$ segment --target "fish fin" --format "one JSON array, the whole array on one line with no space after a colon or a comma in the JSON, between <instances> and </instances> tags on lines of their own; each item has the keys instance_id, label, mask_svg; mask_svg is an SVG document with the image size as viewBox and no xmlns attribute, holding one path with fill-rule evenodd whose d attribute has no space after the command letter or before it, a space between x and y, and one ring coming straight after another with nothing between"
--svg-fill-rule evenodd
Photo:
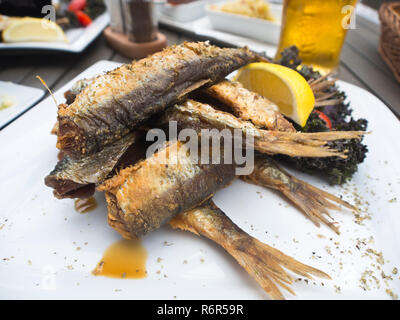
<instances>
[{"instance_id":1,"label":"fish fin","mask_svg":"<svg viewBox=\"0 0 400 320\"><path fill-rule=\"evenodd\" d=\"M299 142L306 142L313 141L317 142L318 141L326 143L326 141L331 141L349 139L360 139L364 135L369 134L372 132L358 131L328 131L324 132L320 132L302 133L296 132L298 133L281 133L284 135L293 136L297 135L299 137L293 137L293 140Z\"/></svg>"},{"instance_id":2,"label":"fish fin","mask_svg":"<svg viewBox=\"0 0 400 320\"><path fill-rule=\"evenodd\" d=\"M217 243L225 249L256 281L272 299L285 299L279 288L280 287L293 294L295 292L289 287L293 283L293 279L285 269L289 270L304 277L311 278L311 275L330 279L329 275L312 267L306 265L261 242L248 234L237 226L211 201L193 210L184 212L175 217L169 222L172 227L193 232L198 235L201 235Z\"/></svg>"},{"instance_id":3,"label":"fish fin","mask_svg":"<svg viewBox=\"0 0 400 320\"><path fill-rule=\"evenodd\" d=\"M187 88L177 96L178 100L183 98L184 97L189 93L192 92L206 84L213 82L210 80L212 79L206 79L198 81Z\"/></svg>"},{"instance_id":4,"label":"fish fin","mask_svg":"<svg viewBox=\"0 0 400 320\"><path fill-rule=\"evenodd\" d=\"M174 229L180 229L184 231L188 231L195 234L195 235L200 236L200 235L196 230L196 229L191 226L185 219L184 215L180 214L178 214L169 221L169 225Z\"/></svg>"},{"instance_id":5,"label":"fish fin","mask_svg":"<svg viewBox=\"0 0 400 320\"><path fill-rule=\"evenodd\" d=\"M53 135L57 135L58 133L58 127L59 125L57 121L53 126L51 132L49 132Z\"/></svg>"},{"instance_id":6,"label":"fish fin","mask_svg":"<svg viewBox=\"0 0 400 320\"><path fill-rule=\"evenodd\" d=\"M347 202L335 196L293 176L280 167L270 158L260 158L256 160L254 171L250 175L241 177L244 180L262 186L275 189L279 191L299 208L315 225L319 226L321 221L338 234L339 230L335 222L327 219L326 216L333 220L329 213L329 210L341 210L340 205L352 210L358 210Z\"/></svg>"},{"instance_id":7,"label":"fish fin","mask_svg":"<svg viewBox=\"0 0 400 320\"><path fill-rule=\"evenodd\" d=\"M271 155L276 154L282 154L287 155L291 157L330 157L335 156L343 158L347 158L344 152L343 152L320 145L305 145L305 144L292 141L279 140L279 138L275 141L255 139L254 144L254 149L262 153Z\"/></svg>"}]
</instances>

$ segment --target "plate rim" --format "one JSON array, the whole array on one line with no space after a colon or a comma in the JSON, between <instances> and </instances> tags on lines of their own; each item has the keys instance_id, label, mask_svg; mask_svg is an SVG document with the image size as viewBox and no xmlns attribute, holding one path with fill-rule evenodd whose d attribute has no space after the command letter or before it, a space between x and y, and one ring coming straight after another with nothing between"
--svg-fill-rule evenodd
<instances>
[{"instance_id":1,"label":"plate rim","mask_svg":"<svg viewBox=\"0 0 400 320\"><path fill-rule=\"evenodd\" d=\"M34 87L24 85L8 81L6 81L0 80L0 86L2 82L3 83L22 88L20 89L25 91L27 87L32 93L32 99L26 104L21 107L19 111L12 113L10 117L4 121L0 118L0 131L2 131L7 127L13 123L16 119L20 117L31 109L40 104L36 103L45 95L45 91L42 89Z\"/></svg>"}]
</instances>

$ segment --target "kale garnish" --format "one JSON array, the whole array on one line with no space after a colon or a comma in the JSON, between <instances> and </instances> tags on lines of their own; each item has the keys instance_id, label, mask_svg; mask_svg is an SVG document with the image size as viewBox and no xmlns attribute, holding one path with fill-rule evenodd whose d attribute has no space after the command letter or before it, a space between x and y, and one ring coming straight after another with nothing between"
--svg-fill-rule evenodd
<instances>
[{"instance_id":1,"label":"kale garnish","mask_svg":"<svg viewBox=\"0 0 400 320\"><path fill-rule=\"evenodd\" d=\"M318 174L328 179L331 184L342 184L351 179L354 174L357 170L359 164L363 162L368 151L367 146L362 143L362 140L352 139L329 142L327 146L342 151L347 149L347 158L343 159L338 157L320 158L314 158L296 157L294 158L284 157L301 170L309 173ZM366 131L368 122L364 119L354 119L352 116L352 110L349 103L342 102L331 106L319 107L318 110L324 113L331 120L332 126L332 130L353 131ZM301 61L298 57L299 50L293 45L283 51L280 59L275 62L297 71L307 80L320 78L322 75L311 67L305 65L301 66ZM319 132L329 130L323 120L316 113L312 113L309 118L305 126L302 128L295 124L296 129L305 132ZM345 93L339 90L335 84L326 89L326 93L335 93L332 98L346 98Z\"/></svg>"}]
</instances>

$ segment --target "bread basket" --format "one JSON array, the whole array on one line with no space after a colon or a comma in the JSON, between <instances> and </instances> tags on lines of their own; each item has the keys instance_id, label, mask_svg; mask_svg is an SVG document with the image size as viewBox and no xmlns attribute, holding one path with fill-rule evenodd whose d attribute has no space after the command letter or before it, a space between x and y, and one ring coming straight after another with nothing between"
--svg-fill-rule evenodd
<instances>
[{"instance_id":1,"label":"bread basket","mask_svg":"<svg viewBox=\"0 0 400 320\"><path fill-rule=\"evenodd\" d=\"M379 46L379 52L383 59L389 67L393 72L398 82L400 82L400 1L397 2L385 3L381 5L379 11L379 15L381 22L381 34Z\"/></svg>"}]
</instances>

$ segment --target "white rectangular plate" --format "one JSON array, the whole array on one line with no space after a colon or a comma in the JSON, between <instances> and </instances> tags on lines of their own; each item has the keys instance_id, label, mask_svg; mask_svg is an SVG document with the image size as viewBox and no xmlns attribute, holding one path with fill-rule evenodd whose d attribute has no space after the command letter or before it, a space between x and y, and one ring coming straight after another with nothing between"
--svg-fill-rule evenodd
<instances>
[{"instance_id":1,"label":"white rectangular plate","mask_svg":"<svg viewBox=\"0 0 400 320\"><path fill-rule=\"evenodd\" d=\"M224 32L231 33L268 43L278 45L281 25L282 5L270 4L271 15L277 20L275 21L269 21L261 19L244 16L237 14L223 12L218 10L224 3L221 3L206 5L206 12L212 26L216 30Z\"/></svg>"},{"instance_id":2,"label":"white rectangular plate","mask_svg":"<svg viewBox=\"0 0 400 320\"><path fill-rule=\"evenodd\" d=\"M76 53L82 52L103 30L107 26L109 22L109 16L107 12L105 12L94 20L90 25L85 28L77 28L66 31L66 35L70 43L39 42L8 43L0 43L0 51L11 50L31 50L58 51Z\"/></svg>"},{"instance_id":3,"label":"white rectangular plate","mask_svg":"<svg viewBox=\"0 0 400 320\"><path fill-rule=\"evenodd\" d=\"M191 21L181 22L175 20L170 17L165 15L160 12L159 15L159 21L161 24L179 31L180 32L189 33L196 37L202 37L206 39L214 39L229 44L240 47L247 46L251 49L260 52L264 51L270 57L274 56L277 48L275 44L267 43L263 41L248 38L248 37L230 33L214 29L208 16L203 17Z\"/></svg>"},{"instance_id":4,"label":"white rectangular plate","mask_svg":"<svg viewBox=\"0 0 400 320\"><path fill-rule=\"evenodd\" d=\"M44 95L44 91L40 89L30 87L17 84L10 82L0 81L0 96L4 95L8 97L13 101L13 105L7 108L0 110L0 130L11 121L19 115L25 111L34 104Z\"/></svg>"},{"instance_id":5,"label":"white rectangular plate","mask_svg":"<svg viewBox=\"0 0 400 320\"><path fill-rule=\"evenodd\" d=\"M49 97L0 132L0 143L2 150L0 154L0 250L0 298L23 299L27 298L74 299L94 298L127 299L266 299L267 295L225 251L210 241L186 232L173 230L166 226L146 236L142 242L148 252L147 277L139 280L95 277L91 273L107 247L121 237L106 223L106 205L102 194L95 194L100 206L94 211L83 215L75 213L73 199L58 200L53 197L52 190L45 186L43 180L57 162L56 137L49 134L56 119L57 108ZM399 203L400 179L398 163L400 147L396 141L400 138L400 123L381 101L369 93L351 84L339 82L340 87L345 90L357 117L361 116L369 119L369 129L373 132L364 139L369 148L368 156L350 183L343 187L330 187L320 179L296 172L296 176L355 203L353 191L359 195L359 206L366 209L372 220L365 220L363 225L356 224L352 212L331 212L340 225L341 235L338 236L325 226L316 227L285 199L275 192L238 181L216 194L215 201L235 223L256 238L283 251L299 260L329 273L333 280L298 281L292 284L297 296L285 295L291 299L391 299L385 290L391 288L394 293L400 294L399 274L393 276L392 269L400 266L400 207ZM59 103L64 102L63 93L76 80L95 75L116 67L115 63L101 60L58 91L55 96ZM365 276L370 290L360 289L362 273L369 270L379 281L379 289L372 277ZM382 270L394 280L383 282L381 274Z\"/></svg>"},{"instance_id":6,"label":"white rectangular plate","mask_svg":"<svg viewBox=\"0 0 400 320\"><path fill-rule=\"evenodd\" d=\"M204 9L206 1L198 0L197 1L175 5L167 3L160 5L160 12L174 21L183 22L183 23L197 19L205 15Z\"/></svg>"}]
</instances>

